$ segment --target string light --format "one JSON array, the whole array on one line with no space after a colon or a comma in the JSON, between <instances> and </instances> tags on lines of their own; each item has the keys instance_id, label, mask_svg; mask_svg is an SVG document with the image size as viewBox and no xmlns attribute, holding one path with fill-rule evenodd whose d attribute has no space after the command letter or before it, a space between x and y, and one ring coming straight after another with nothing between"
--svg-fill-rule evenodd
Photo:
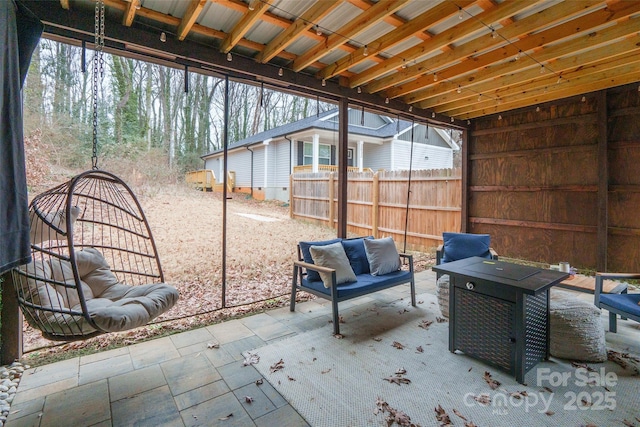
<instances>
[{"instance_id":1,"label":"string light","mask_svg":"<svg viewBox=\"0 0 640 427\"><path fill-rule=\"evenodd\" d=\"M545 72L545 67L546 66L542 65L540 67L540 74L544 74Z\"/></svg>"},{"instance_id":2,"label":"string light","mask_svg":"<svg viewBox=\"0 0 640 427\"><path fill-rule=\"evenodd\" d=\"M459 84L457 88L457 92L459 95L462 91L462 88Z\"/></svg>"},{"instance_id":3,"label":"string light","mask_svg":"<svg viewBox=\"0 0 640 427\"><path fill-rule=\"evenodd\" d=\"M502 116L500 114L498 117L498 120L502 120Z\"/></svg>"},{"instance_id":4,"label":"string light","mask_svg":"<svg viewBox=\"0 0 640 427\"><path fill-rule=\"evenodd\" d=\"M491 31L491 37L492 39L496 39L497 38L497 34L496 30L492 27L490 27Z\"/></svg>"},{"instance_id":5,"label":"string light","mask_svg":"<svg viewBox=\"0 0 640 427\"><path fill-rule=\"evenodd\" d=\"M536 108L536 112L540 112L540 108L538 105Z\"/></svg>"},{"instance_id":6,"label":"string light","mask_svg":"<svg viewBox=\"0 0 640 427\"><path fill-rule=\"evenodd\" d=\"M560 84L562 81L562 77L561 75L558 77L557 84Z\"/></svg>"},{"instance_id":7,"label":"string light","mask_svg":"<svg viewBox=\"0 0 640 427\"><path fill-rule=\"evenodd\" d=\"M321 83L324 88L326 85L326 79L322 79Z\"/></svg>"},{"instance_id":8,"label":"string light","mask_svg":"<svg viewBox=\"0 0 640 427\"><path fill-rule=\"evenodd\" d=\"M413 110L413 106L409 106L409 112L412 112Z\"/></svg>"},{"instance_id":9,"label":"string light","mask_svg":"<svg viewBox=\"0 0 640 427\"><path fill-rule=\"evenodd\" d=\"M586 102L586 96L582 96L581 101L582 102Z\"/></svg>"},{"instance_id":10,"label":"string light","mask_svg":"<svg viewBox=\"0 0 640 427\"><path fill-rule=\"evenodd\" d=\"M451 117L451 123L454 123L454 119L455 121L454 117Z\"/></svg>"},{"instance_id":11,"label":"string light","mask_svg":"<svg viewBox=\"0 0 640 427\"><path fill-rule=\"evenodd\" d=\"M434 82L438 81L438 77L437 73L434 72L433 74L433 78Z\"/></svg>"},{"instance_id":12,"label":"string light","mask_svg":"<svg viewBox=\"0 0 640 427\"><path fill-rule=\"evenodd\" d=\"M362 93L362 90L360 86L359 87L358 85L357 90L358 93Z\"/></svg>"},{"instance_id":13,"label":"string light","mask_svg":"<svg viewBox=\"0 0 640 427\"><path fill-rule=\"evenodd\" d=\"M369 52L368 51L368 46L366 45L365 44L363 52L363 56L368 56Z\"/></svg>"},{"instance_id":14,"label":"string light","mask_svg":"<svg viewBox=\"0 0 640 427\"><path fill-rule=\"evenodd\" d=\"M519 50L516 55L515 58L516 62L519 59L522 53L522 52L523 51Z\"/></svg>"},{"instance_id":15,"label":"string light","mask_svg":"<svg viewBox=\"0 0 640 427\"><path fill-rule=\"evenodd\" d=\"M322 32L319 26L316 23L315 28L316 34L317 36L321 36L322 34Z\"/></svg>"},{"instance_id":16,"label":"string light","mask_svg":"<svg viewBox=\"0 0 640 427\"><path fill-rule=\"evenodd\" d=\"M389 104L389 98L387 98L389 97L385 98L385 104Z\"/></svg>"},{"instance_id":17,"label":"string light","mask_svg":"<svg viewBox=\"0 0 640 427\"><path fill-rule=\"evenodd\" d=\"M462 20L464 17L464 13L462 8L460 6L459 8L459 12L458 16L459 20Z\"/></svg>"},{"instance_id":18,"label":"string light","mask_svg":"<svg viewBox=\"0 0 640 427\"><path fill-rule=\"evenodd\" d=\"M281 78L284 74L283 68L279 68L278 73L278 74Z\"/></svg>"},{"instance_id":19,"label":"string light","mask_svg":"<svg viewBox=\"0 0 640 427\"><path fill-rule=\"evenodd\" d=\"M477 99L479 103L482 99L482 94L478 94L478 98Z\"/></svg>"},{"instance_id":20,"label":"string light","mask_svg":"<svg viewBox=\"0 0 640 427\"><path fill-rule=\"evenodd\" d=\"M406 61L403 57L403 60L402 69L406 69L407 67Z\"/></svg>"},{"instance_id":21,"label":"string light","mask_svg":"<svg viewBox=\"0 0 640 427\"><path fill-rule=\"evenodd\" d=\"M227 61L231 62L233 58L232 55L231 51L230 53L229 51L227 54Z\"/></svg>"},{"instance_id":22,"label":"string light","mask_svg":"<svg viewBox=\"0 0 640 427\"><path fill-rule=\"evenodd\" d=\"M471 121L469 120L467 120L467 125L470 125L471 123Z\"/></svg>"},{"instance_id":23,"label":"string light","mask_svg":"<svg viewBox=\"0 0 640 427\"><path fill-rule=\"evenodd\" d=\"M164 43L165 41L166 43L166 34L165 32L161 32L160 37L160 41Z\"/></svg>"},{"instance_id":24,"label":"string light","mask_svg":"<svg viewBox=\"0 0 640 427\"><path fill-rule=\"evenodd\" d=\"M434 112L433 111L431 117L434 118L436 117L436 113Z\"/></svg>"}]
</instances>

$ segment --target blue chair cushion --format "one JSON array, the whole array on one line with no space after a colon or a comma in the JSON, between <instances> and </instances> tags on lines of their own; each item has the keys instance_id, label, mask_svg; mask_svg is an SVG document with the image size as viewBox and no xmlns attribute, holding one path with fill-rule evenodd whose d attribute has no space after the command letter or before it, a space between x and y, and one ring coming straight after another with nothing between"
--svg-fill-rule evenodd
<instances>
[{"instance_id":1,"label":"blue chair cushion","mask_svg":"<svg viewBox=\"0 0 640 427\"><path fill-rule=\"evenodd\" d=\"M363 240L365 238L356 238L354 239L346 239L342 240L342 244L353 270L356 275L365 274L369 274L370 272L369 262L366 253ZM370 239L373 237L364 237Z\"/></svg>"},{"instance_id":2,"label":"blue chair cushion","mask_svg":"<svg viewBox=\"0 0 640 427\"><path fill-rule=\"evenodd\" d=\"M299 242L299 246L301 250L304 262L310 263L314 263L310 250L310 246L323 246L335 243L340 241L343 239L338 238L330 240L313 242L314 241L303 241ZM316 271L308 270L307 273L307 279L311 281L321 281L320 275Z\"/></svg>"},{"instance_id":3,"label":"blue chair cushion","mask_svg":"<svg viewBox=\"0 0 640 427\"><path fill-rule=\"evenodd\" d=\"M375 276L368 274L357 275L357 282L345 283L337 286L337 298L341 299L356 295L362 292L363 288L366 289L366 293L372 292L400 283L409 283L411 280L411 271L400 270L381 276ZM302 279L302 285L327 295L331 295L331 288L325 288L322 281L311 281L307 279Z\"/></svg>"},{"instance_id":4,"label":"blue chair cushion","mask_svg":"<svg viewBox=\"0 0 640 427\"><path fill-rule=\"evenodd\" d=\"M443 239L444 243L443 245L444 253L441 262L443 263L450 262L475 256L486 258L491 258L490 247L490 235L486 234L477 234L459 233L443 232Z\"/></svg>"},{"instance_id":5,"label":"blue chair cushion","mask_svg":"<svg viewBox=\"0 0 640 427\"><path fill-rule=\"evenodd\" d=\"M640 302L640 294L600 294L600 302L620 311L638 316L640 316L640 305L637 304Z\"/></svg>"}]
</instances>

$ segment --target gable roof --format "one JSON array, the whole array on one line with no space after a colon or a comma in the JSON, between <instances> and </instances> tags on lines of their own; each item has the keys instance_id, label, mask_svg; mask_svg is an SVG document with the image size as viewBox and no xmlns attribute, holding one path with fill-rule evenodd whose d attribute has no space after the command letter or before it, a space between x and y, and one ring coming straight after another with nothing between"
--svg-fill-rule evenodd
<instances>
[{"instance_id":1,"label":"gable roof","mask_svg":"<svg viewBox=\"0 0 640 427\"><path fill-rule=\"evenodd\" d=\"M260 144L269 139L281 138L310 129L326 130L338 132L338 120L331 120L338 115L338 109L336 108L297 121L279 126L253 135L244 139L229 144L228 150ZM358 110L350 109L348 131L349 135L359 135L384 139L393 138L403 133L412 126L411 122L404 120L399 120L368 112L364 112L364 127L358 118L363 114ZM204 158L221 153L224 149L217 149L200 157ZM381 126L374 128L368 126L378 122ZM376 116L383 120L375 120ZM420 134L424 137L424 131Z\"/></svg>"}]
</instances>

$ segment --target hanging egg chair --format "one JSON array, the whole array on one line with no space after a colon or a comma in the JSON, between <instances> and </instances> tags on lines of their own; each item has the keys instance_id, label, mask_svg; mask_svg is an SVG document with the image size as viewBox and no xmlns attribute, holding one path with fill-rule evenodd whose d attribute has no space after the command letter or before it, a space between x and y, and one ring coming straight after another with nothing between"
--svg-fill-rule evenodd
<instances>
[{"instance_id":1,"label":"hanging egg chair","mask_svg":"<svg viewBox=\"0 0 640 427\"><path fill-rule=\"evenodd\" d=\"M98 170L91 170L76 176L69 181L36 196L30 205L32 263L13 270L13 279L21 309L28 323L40 331L46 339L67 341L89 338L105 332L121 331L142 326L172 307L178 301L178 291L165 283L153 236L140 204L128 186L113 174Z\"/></svg>"}]
</instances>

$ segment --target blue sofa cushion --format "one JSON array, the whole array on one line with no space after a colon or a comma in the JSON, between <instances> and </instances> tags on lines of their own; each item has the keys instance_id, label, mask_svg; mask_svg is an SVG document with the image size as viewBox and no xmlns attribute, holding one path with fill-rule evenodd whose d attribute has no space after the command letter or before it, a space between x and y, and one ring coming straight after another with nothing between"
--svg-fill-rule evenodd
<instances>
[{"instance_id":1,"label":"blue sofa cushion","mask_svg":"<svg viewBox=\"0 0 640 427\"><path fill-rule=\"evenodd\" d=\"M386 288L395 284L408 283L411 281L411 271L400 270L381 276L375 276L368 274L362 274L357 276L357 281L343 284L337 286L337 298L341 299L362 293L363 289L366 289L366 293L373 292L377 290ZM303 279L301 284L305 287L310 288L327 295L331 295L331 289L325 288L322 280L314 281L310 281L307 279Z\"/></svg>"},{"instance_id":2,"label":"blue sofa cushion","mask_svg":"<svg viewBox=\"0 0 640 427\"><path fill-rule=\"evenodd\" d=\"M363 238L357 238L353 239L345 239L341 242L343 246L352 268L356 275L363 274L369 274L370 272L369 264L365 250ZM373 237L364 237L367 239L371 239Z\"/></svg>"},{"instance_id":3,"label":"blue sofa cushion","mask_svg":"<svg viewBox=\"0 0 640 427\"><path fill-rule=\"evenodd\" d=\"M337 238L334 239L323 241L314 242L310 241L303 241L299 242L299 246L301 250L304 262L310 263L314 263L310 250L310 246L322 246L332 244L340 241L343 239ZM307 270L307 279L311 281L320 281L320 275L315 271Z\"/></svg>"},{"instance_id":4,"label":"blue sofa cushion","mask_svg":"<svg viewBox=\"0 0 640 427\"><path fill-rule=\"evenodd\" d=\"M632 314L640 315L640 305L638 305L640 301L640 294L600 294L600 302L610 306L616 309Z\"/></svg>"},{"instance_id":5,"label":"blue sofa cushion","mask_svg":"<svg viewBox=\"0 0 640 427\"><path fill-rule=\"evenodd\" d=\"M490 235L486 234L477 234L459 233L443 232L444 248L444 253L441 262L443 263L450 262L475 256L486 258L491 258L490 247Z\"/></svg>"}]
</instances>

